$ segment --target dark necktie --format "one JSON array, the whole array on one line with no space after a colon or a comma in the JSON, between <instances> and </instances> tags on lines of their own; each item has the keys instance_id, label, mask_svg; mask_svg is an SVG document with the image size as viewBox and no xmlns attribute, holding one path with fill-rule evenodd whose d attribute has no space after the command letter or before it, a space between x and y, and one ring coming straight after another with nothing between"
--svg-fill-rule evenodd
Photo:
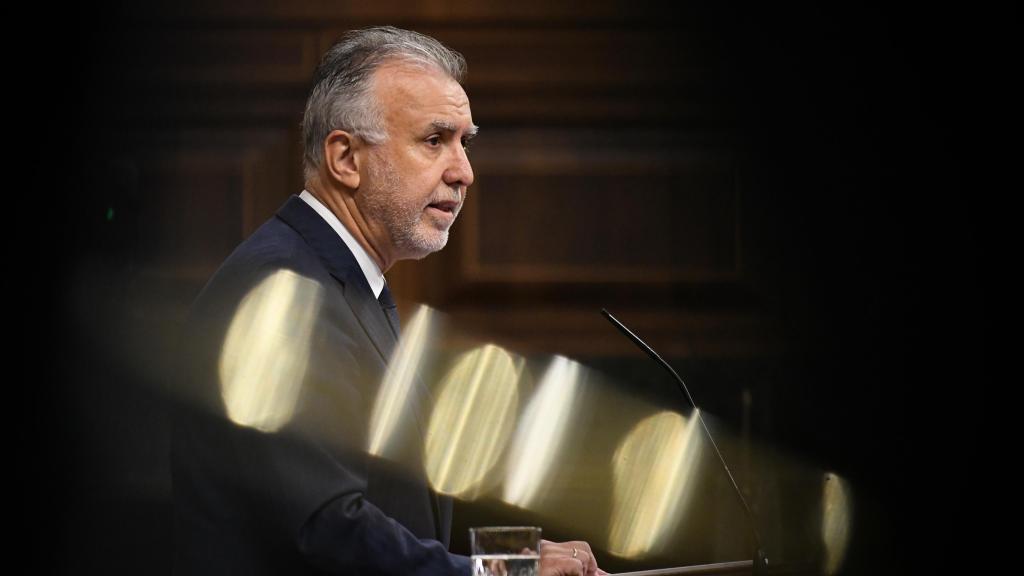
<instances>
[{"instance_id":1,"label":"dark necktie","mask_svg":"<svg viewBox=\"0 0 1024 576\"><path fill-rule=\"evenodd\" d=\"M448 535L442 528L451 528L446 525L450 522L451 504L450 499L440 498L431 488L429 492L434 515L435 529L438 539L447 539ZM386 283L378 299L382 309L385 313L396 337L400 335L400 321L396 305ZM427 391L417 379L417 380L418 395ZM442 519L442 507L445 507L445 514L449 520Z\"/></svg>"},{"instance_id":2,"label":"dark necktie","mask_svg":"<svg viewBox=\"0 0 1024 576\"><path fill-rule=\"evenodd\" d=\"M396 337L400 335L400 320L397 311L397 307L386 283L378 299L382 309L385 313Z\"/></svg>"}]
</instances>

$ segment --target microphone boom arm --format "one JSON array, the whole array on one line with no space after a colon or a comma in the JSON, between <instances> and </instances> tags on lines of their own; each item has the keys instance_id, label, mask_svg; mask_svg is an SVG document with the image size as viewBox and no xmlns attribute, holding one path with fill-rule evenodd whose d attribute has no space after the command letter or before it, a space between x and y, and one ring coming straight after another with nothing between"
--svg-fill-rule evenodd
<instances>
[{"instance_id":1,"label":"microphone boom arm","mask_svg":"<svg viewBox=\"0 0 1024 576\"><path fill-rule=\"evenodd\" d=\"M717 445L701 414L700 410L689 391L685 383L675 370L641 339L605 309L601 308L601 313L624 335L673 376L679 388L693 408L701 425L730 481L745 513L755 539L757 550L757 557L754 562L754 574L759 574L766 570L768 562L762 545L762 541L751 511L731 471Z\"/></svg>"}]
</instances>

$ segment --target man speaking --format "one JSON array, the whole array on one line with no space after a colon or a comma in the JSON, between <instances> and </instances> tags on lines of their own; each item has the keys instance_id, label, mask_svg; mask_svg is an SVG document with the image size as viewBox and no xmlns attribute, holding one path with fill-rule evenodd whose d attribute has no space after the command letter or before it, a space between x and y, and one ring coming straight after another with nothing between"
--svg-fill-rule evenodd
<instances>
[{"instance_id":1,"label":"man speaking","mask_svg":"<svg viewBox=\"0 0 1024 576\"><path fill-rule=\"evenodd\" d=\"M322 574L469 575L470 559L447 552L451 522L451 500L432 491L414 457L401 464L369 456L365 449L369 414L400 330L384 274L399 259L418 259L443 248L474 177L466 149L477 131L461 81L466 67L463 57L428 36L391 27L376 27L347 33L327 53L316 70L303 121L305 187L230 255L201 293L191 310L185 342L189 368L183 380L194 401L175 420L172 449L175 520L175 572L183 574ZM586 542L544 543L541 553L542 575L601 573Z\"/></svg>"}]
</instances>

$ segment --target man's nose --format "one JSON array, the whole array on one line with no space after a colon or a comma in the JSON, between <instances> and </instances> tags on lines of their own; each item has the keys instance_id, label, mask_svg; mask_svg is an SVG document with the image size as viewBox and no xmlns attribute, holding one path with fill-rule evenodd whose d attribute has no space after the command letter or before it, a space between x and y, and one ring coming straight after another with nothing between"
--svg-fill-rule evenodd
<instances>
[{"instance_id":1,"label":"man's nose","mask_svg":"<svg viewBox=\"0 0 1024 576\"><path fill-rule=\"evenodd\" d=\"M444 174L444 182L450 186L460 186L467 189L474 181L474 174L466 151L464 147L460 145L456 145L450 159L450 163Z\"/></svg>"}]
</instances>

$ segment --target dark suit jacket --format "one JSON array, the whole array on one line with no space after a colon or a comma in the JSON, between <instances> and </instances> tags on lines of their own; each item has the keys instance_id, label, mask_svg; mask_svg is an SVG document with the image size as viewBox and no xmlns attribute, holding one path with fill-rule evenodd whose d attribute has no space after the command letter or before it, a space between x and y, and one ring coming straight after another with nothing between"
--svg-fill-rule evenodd
<instances>
[{"instance_id":1,"label":"dark suit jacket","mask_svg":"<svg viewBox=\"0 0 1024 576\"><path fill-rule=\"evenodd\" d=\"M326 572L348 574L469 574L469 559L447 553L452 502L431 492L414 455L404 465L367 456L365 449L369 414L389 357L396 344L396 336L352 254L331 227L301 199L293 195L275 215L232 253L200 294L191 311L184 344L187 368L182 386L187 401L175 419L171 451L175 517L175 571L184 574L301 574ZM283 270L313 289L315 302L291 302L286 310L316 310L311 331L296 344L309 357L293 397L294 408L280 426L269 432L233 423L227 417L220 374L221 350L237 309L254 287ZM273 370L278 364L272 353L259 363ZM254 390L260 391L260 376L253 378ZM292 293L309 297L309 290Z\"/></svg>"}]
</instances>

